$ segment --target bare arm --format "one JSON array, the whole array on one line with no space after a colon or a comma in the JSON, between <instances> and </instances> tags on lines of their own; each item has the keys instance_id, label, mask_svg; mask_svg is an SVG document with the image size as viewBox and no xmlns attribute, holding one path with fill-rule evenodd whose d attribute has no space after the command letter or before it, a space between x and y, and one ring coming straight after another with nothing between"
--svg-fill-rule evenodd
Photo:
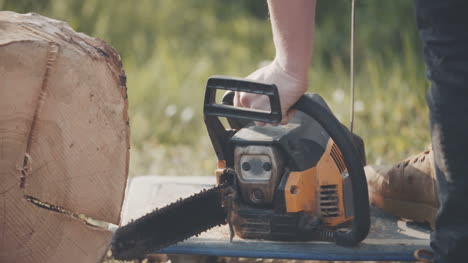
<instances>
[{"instance_id":1,"label":"bare arm","mask_svg":"<svg viewBox=\"0 0 468 263\"><path fill-rule=\"evenodd\" d=\"M292 0L288 1L280 0L268 0L268 4L270 13L274 44L276 49L276 59L282 69L296 77L302 78L307 77L307 70L311 59L312 53L314 35L315 19L315 14L316 0Z\"/></svg>"},{"instance_id":2,"label":"bare arm","mask_svg":"<svg viewBox=\"0 0 468 263\"><path fill-rule=\"evenodd\" d=\"M286 124L295 113L289 110L292 105L305 93L308 87L308 78L307 74L312 54L314 33L315 8L316 4L316 0L268 0L268 4L270 13L273 35L273 40L275 45L276 53L274 61L267 66L259 69L246 78L254 80L269 83L274 83L278 87L280 98L283 117L281 124ZM238 106L266 110L270 110L268 99L263 96L245 93L236 93L234 104Z\"/></svg>"}]
</instances>

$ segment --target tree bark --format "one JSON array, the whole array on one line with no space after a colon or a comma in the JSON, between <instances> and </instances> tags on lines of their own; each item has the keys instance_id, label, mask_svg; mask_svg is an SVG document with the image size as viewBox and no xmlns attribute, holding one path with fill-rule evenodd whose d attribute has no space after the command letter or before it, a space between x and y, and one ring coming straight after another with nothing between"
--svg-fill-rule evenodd
<instances>
[{"instance_id":1,"label":"tree bark","mask_svg":"<svg viewBox=\"0 0 468 263\"><path fill-rule=\"evenodd\" d=\"M35 14L18 14L11 12L0 12L0 242L0 262L100 262L110 245L111 233L105 228L91 225L84 220L88 218L115 224L120 224L120 214L128 173L129 151L129 127L127 109L126 79L119 56L114 49L102 41L74 31L65 23Z\"/></svg>"}]
</instances>

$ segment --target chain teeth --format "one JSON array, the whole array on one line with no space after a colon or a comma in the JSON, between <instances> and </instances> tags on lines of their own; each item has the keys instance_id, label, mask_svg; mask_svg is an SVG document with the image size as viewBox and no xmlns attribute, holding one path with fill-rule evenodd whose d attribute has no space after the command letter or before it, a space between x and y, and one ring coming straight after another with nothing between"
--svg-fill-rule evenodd
<instances>
[{"instance_id":1,"label":"chain teeth","mask_svg":"<svg viewBox=\"0 0 468 263\"><path fill-rule=\"evenodd\" d=\"M225 210L222 206L222 190L228 186L223 184L210 189L206 189L185 199L181 199L162 208L156 209L142 217L128 224L117 229L114 235L112 243L112 254L116 259L123 260L139 259L150 253L155 252L163 248L184 240L208 230L225 222L226 216Z\"/></svg>"}]
</instances>

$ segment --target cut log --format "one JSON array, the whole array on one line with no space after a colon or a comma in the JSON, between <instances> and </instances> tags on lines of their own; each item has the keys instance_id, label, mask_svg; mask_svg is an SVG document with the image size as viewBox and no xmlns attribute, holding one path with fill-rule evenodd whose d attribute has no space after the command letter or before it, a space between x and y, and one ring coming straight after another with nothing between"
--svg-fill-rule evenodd
<instances>
[{"instance_id":1,"label":"cut log","mask_svg":"<svg viewBox=\"0 0 468 263\"><path fill-rule=\"evenodd\" d=\"M128 173L129 151L129 127L127 109L126 79L118 53L104 42L74 31L65 23L35 14L18 14L11 12L0 12L0 236L0 262L100 262L110 245L111 234L107 229L89 225L83 219L88 217L100 221L116 224L120 224L120 215Z\"/></svg>"}]
</instances>

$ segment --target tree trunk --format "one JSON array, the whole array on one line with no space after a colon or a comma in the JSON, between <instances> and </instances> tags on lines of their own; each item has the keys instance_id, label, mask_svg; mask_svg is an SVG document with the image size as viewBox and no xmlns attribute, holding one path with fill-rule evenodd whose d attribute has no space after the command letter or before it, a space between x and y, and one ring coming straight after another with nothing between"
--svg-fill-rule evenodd
<instances>
[{"instance_id":1,"label":"tree trunk","mask_svg":"<svg viewBox=\"0 0 468 263\"><path fill-rule=\"evenodd\" d=\"M129 153L129 129L127 109L126 79L119 56L114 49L104 42L73 31L67 24L35 14L18 14L11 12L0 12L0 242L0 262L100 262L107 250L112 236L102 222L119 224L128 171ZM100 227L90 225L91 220L100 222Z\"/></svg>"}]
</instances>

